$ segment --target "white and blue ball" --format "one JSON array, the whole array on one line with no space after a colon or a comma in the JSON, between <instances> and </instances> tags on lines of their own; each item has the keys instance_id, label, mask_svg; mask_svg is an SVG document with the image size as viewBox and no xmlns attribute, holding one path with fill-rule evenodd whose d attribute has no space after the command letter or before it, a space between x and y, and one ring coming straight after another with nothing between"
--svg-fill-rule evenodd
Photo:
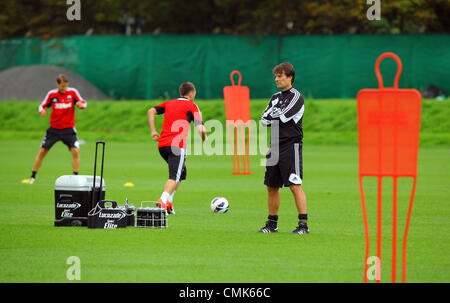
<instances>
[{"instance_id":1,"label":"white and blue ball","mask_svg":"<svg viewBox=\"0 0 450 303\"><path fill-rule=\"evenodd\" d=\"M229 203L227 199L223 197L214 197L216 198L212 199L210 206L211 206L211 210L215 213L225 213L228 211L229 207Z\"/></svg>"}]
</instances>

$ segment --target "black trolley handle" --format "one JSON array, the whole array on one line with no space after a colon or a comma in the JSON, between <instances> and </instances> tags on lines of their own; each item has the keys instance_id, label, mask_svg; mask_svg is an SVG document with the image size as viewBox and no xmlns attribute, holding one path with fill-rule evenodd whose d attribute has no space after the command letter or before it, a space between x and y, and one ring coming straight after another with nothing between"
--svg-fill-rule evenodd
<instances>
[{"instance_id":1,"label":"black trolley handle","mask_svg":"<svg viewBox=\"0 0 450 303\"><path fill-rule=\"evenodd\" d=\"M97 141L96 144L95 152L94 167L93 189L92 194L92 206L94 203L94 199L95 189L96 179L97 159L98 147L101 143L102 147L102 153L101 168L101 172L100 187L98 200L100 201L101 199L102 185L103 177L104 157L105 145L105 141Z\"/></svg>"}]
</instances>

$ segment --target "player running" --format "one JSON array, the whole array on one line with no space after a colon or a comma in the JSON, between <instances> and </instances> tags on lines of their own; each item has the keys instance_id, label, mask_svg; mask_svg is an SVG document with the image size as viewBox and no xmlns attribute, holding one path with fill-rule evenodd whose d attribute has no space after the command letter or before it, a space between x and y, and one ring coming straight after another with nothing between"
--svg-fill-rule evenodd
<instances>
[{"instance_id":1,"label":"player running","mask_svg":"<svg viewBox=\"0 0 450 303\"><path fill-rule=\"evenodd\" d=\"M165 184L163 192L157 203L170 214L174 214L173 201L175 193L179 186L181 181L186 179L186 138L189 132L191 122L193 121L203 141L207 139L206 131L202 119L201 113L197 105L193 102L196 95L195 85L190 82L186 82L181 84L179 88L180 98L164 102L148 110L148 117L152 138L153 140L158 141L159 152L163 159L167 162L169 169L169 178ZM164 114L161 136L155 129L154 115Z\"/></svg>"},{"instance_id":2,"label":"player running","mask_svg":"<svg viewBox=\"0 0 450 303\"><path fill-rule=\"evenodd\" d=\"M28 184L34 184L37 173L42 164L43 160L52 146L58 141L62 141L70 150L73 158L72 162L73 174L77 175L79 171L80 161L79 143L77 137L77 132L75 126L75 106L84 110L87 106L87 101L84 100L76 89L68 86L69 84L68 78L61 73L56 80L56 88L48 92L43 102L39 105L38 110L41 116L45 117L48 108L52 108L52 112L50 118L50 126L47 130L39 151L35 158L32 170L31 177L27 180L23 180Z\"/></svg>"},{"instance_id":3,"label":"player running","mask_svg":"<svg viewBox=\"0 0 450 303\"><path fill-rule=\"evenodd\" d=\"M306 196L302 188L303 179L302 162L302 141L303 135L302 122L304 110L304 100L301 94L292 86L295 78L295 71L293 66L289 63L282 63L274 67L275 82L277 87L280 91L272 96L267 107L262 114L261 123L271 127L271 145L265 172L264 184L267 186L268 196L268 220L265 226L258 231L264 233L277 232L278 212L280 201L279 188L284 186L289 187L293 195L298 213L298 226L290 233L299 234L305 234L310 233L307 224L307 205Z\"/></svg>"}]
</instances>

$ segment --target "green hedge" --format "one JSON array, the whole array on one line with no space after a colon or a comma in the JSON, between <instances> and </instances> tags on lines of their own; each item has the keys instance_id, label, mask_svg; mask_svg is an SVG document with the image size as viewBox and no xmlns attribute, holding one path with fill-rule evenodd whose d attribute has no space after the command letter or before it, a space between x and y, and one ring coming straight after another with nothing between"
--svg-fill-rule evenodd
<instances>
[{"instance_id":1,"label":"green hedge","mask_svg":"<svg viewBox=\"0 0 450 303\"><path fill-rule=\"evenodd\" d=\"M99 139L136 142L150 140L146 111L152 106L157 104L161 101L114 101L100 102L90 101L87 110L77 110L77 128L79 132L79 138L88 141ZM307 99L303 124L305 143L320 144L357 144L356 100L321 100ZM48 124L48 118L43 118L38 115L37 110L38 102L24 102L10 101L8 102L0 102L0 139L41 139ZM421 144L428 146L450 146L450 99L445 101L423 100L421 134ZM196 101L203 114L204 120L216 119L225 122L224 104L222 100ZM251 100L251 113L252 119L259 120L260 114L267 104L267 100ZM157 118L157 127L160 127L162 120Z\"/></svg>"}]
</instances>

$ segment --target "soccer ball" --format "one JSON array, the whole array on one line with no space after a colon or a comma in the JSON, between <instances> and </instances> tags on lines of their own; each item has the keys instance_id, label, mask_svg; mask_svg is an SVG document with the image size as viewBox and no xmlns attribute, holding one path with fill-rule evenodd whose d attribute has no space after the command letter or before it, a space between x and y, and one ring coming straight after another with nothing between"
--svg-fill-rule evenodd
<instances>
[{"instance_id":1,"label":"soccer ball","mask_svg":"<svg viewBox=\"0 0 450 303\"><path fill-rule=\"evenodd\" d=\"M223 197L214 197L216 198L212 199L210 206L211 206L211 210L215 213L224 213L228 211L229 207L229 203L227 199Z\"/></svg>"}]
</instances>

